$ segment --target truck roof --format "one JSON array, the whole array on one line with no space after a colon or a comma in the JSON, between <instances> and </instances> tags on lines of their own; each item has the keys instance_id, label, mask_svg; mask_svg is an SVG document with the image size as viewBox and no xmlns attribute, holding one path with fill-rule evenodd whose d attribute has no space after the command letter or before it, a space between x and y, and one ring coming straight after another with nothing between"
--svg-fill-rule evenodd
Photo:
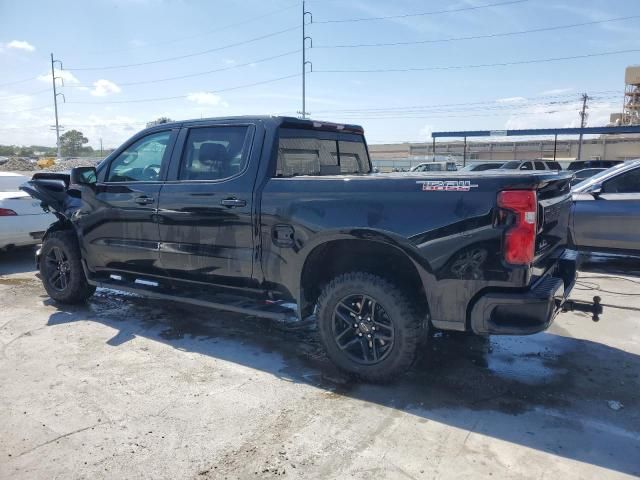
<instances>
[{"instance_id":1,"label":"truck roof","mask_svg":"<svg viewBox=\"0 0 640 480\"><path fill-rule=\"evenodd\" d=\"M214 117L182 120L153 125L143 130L151 130L159 128L165 128L168 126L180 126L186 124L192 124L230 121L235 123L243 121L251 122L256 121L271 123L278 127L297 128L337 131L342 131L350 133L364 134L364 129L359 125L338 123L312 119L304 119L286 116L251 115L245 116Z\"/></svg>"}]
</instances>

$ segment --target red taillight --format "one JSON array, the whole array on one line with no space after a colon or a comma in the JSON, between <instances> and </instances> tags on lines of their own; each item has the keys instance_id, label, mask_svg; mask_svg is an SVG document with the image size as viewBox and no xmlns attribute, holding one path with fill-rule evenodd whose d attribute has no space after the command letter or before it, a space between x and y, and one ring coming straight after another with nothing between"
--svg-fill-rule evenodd
<instances>
[{"instance_id":1,"label":"red taillight","mask_svg":"<svg viewBox=\"0 0 640 480\"><path fill-rule=\"evenodd\" d=\"M505 234L504 255L505 261L510 264L525 265L532 263L534 258L537 223L537 198L536 191L526 190L501 191L498 196L498 206L503 209L508 210L515 215L515 223L509 227Z\"/></svg>"},{"instance_id":2,"label":"red taillight","mask_svg":"<svg viewBox=\"0 0 640 480\"><path fill-rule=\"evenodd\" d=\"M0 208L0 216L16 216L17 214L16 212L10 209Z\"/></svg>"}]
</instances>

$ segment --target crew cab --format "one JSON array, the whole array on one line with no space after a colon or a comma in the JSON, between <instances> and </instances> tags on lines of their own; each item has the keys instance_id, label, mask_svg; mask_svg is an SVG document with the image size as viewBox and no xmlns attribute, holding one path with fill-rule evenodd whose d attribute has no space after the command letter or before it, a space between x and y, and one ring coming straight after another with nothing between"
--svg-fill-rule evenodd
<instances>
[{"instance_id":1,"label":"crew cab","mask_svg":"<svg viewBox=\"0 0 640 480\"><path fill-rule=\"evenodd\" d=\"M315 322L327 354L341 369L371 381L389 380L409 367L430 328L489 334L530 334L546 329L560 310L569 306L568 296L576 277L576 254L567 248L571 174L556 172L439 172L374 175L362 127L283 117L238 117L187 121L157 125L138 133L96 167L79 167L66 174L38 173L22 188L55 212L59 220L47 232L37 261L45 288L54 301L72 303L84 301L100 286L275 319L284 322ZM581 305L590 311L598 306Z\"/></svg>"}]
</instances>

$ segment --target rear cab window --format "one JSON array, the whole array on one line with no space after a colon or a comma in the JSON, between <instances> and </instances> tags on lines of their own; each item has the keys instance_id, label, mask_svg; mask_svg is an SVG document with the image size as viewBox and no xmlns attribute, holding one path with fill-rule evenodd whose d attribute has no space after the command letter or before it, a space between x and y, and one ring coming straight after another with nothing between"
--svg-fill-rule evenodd
<instances>
[{"instance_id":1,"label":"rear cab window","mask_svg":"<svg viewBox=\"0 0 640 480\"><path fill-rule=\"evenodd\" d=\"M371 172L371 164L363 135L358 134L342 133L308 129L295 129L281 128L279 132L277 164L275 178L287 178L301 176L345 175L364 174Z\"/></svg>"}]
</instances>

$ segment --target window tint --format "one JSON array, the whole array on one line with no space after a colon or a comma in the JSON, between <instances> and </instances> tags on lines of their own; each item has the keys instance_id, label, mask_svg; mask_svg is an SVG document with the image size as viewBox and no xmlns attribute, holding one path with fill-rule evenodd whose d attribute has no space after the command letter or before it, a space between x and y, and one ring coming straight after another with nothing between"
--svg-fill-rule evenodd
<instances>
[{"instance_id":1,"label":"window tint","mask_svg":"<svg viewBox=\"0 0 640 480\"><path fill-rule=\"evenodd\" d=\"M554 170L562 170L562 168L560 164L556 161L546 161L546 165L547 165L549 169Z\"/></svg>"},{"instance_id":2,"label":"window tint","mask_svg":"<svg viewBox=\"0 0 640 480\"><path fill-rule=\"evenodd\" d=\"M138 140L115 158L111 163L107 182L148 181L158 180L162 163L171 135L170 131L151 134Z\"/></svg>"},{"instance_id":3,"label":"window tint","mask_svg":"<svg viewBox=\"0 0 640 480\"><path fill-rule=\"evenodd\" d=\"M300 175L328 175L365 173L370 171L369 159L363 140L356 141L354 134L354 140L337 140L337 135L322 133L317 136L299 136L299 133L293 133L288 137L286 129L280 132L276 177L288 177Z\"/></svg>"},{"instance_id":4,"label":"window tint","mask_svg":"<svg viewBox=\"0 0 640 480\"><path fill-rule=\"evenodd\" d=\"M369 171L368 158L367 152L364 143L352 141L339 141L338 144L339 149L340 173L345 174L355 174Z\"/></svg>"},{"instance_id":5,"label":"window tint","mask_svg":"<svg viewBox=\"0 0 640 480\"><path fill-rule=\"evenodd\" d=\"M538 170L546 170L545 164L541 161L536 161L535 164L535 169Z\"/></svg>"},{"instance_id":6,"label":"window tint","mask_svg":"<svg viewBox=\"0 0 640 480\"><path fill-rule=\"evenodd\" d=\"M502 166L503 169L517 169L520 167L521 163L522 162L516 161L509 161Z\"/></svg>"},{"instance_id":7,"label":"window tint","mask_svg":"<svg viewBox=\"0 0 640 480\"><path fill-rule=\"evenodd\" d=\"M247 163L250 138L248 126L221 126L219 127L207 127L190 129L185 145L179 175L179 180L220 180L234 176L243 171Z\"/></svg>"},{"instance_id":8,"label":"window tint","mask_svg":"<svg viewBox=\"0 0 640 480\"><path fill-rule=\"evenodd\" d=\"M604 183L603 190L606 193L640 193L640 168L622 174Z\"/></svg>"},{"instance_id":9,"label":"window tint","mask_svg":"<svg viewBox=\"0 0 640 480\"><path fill-rule=\"evenodd\" d=\"M524 162L520 168L520 170L533 170L533 166L531 162Z\"/></svg>"}]
</instances>

